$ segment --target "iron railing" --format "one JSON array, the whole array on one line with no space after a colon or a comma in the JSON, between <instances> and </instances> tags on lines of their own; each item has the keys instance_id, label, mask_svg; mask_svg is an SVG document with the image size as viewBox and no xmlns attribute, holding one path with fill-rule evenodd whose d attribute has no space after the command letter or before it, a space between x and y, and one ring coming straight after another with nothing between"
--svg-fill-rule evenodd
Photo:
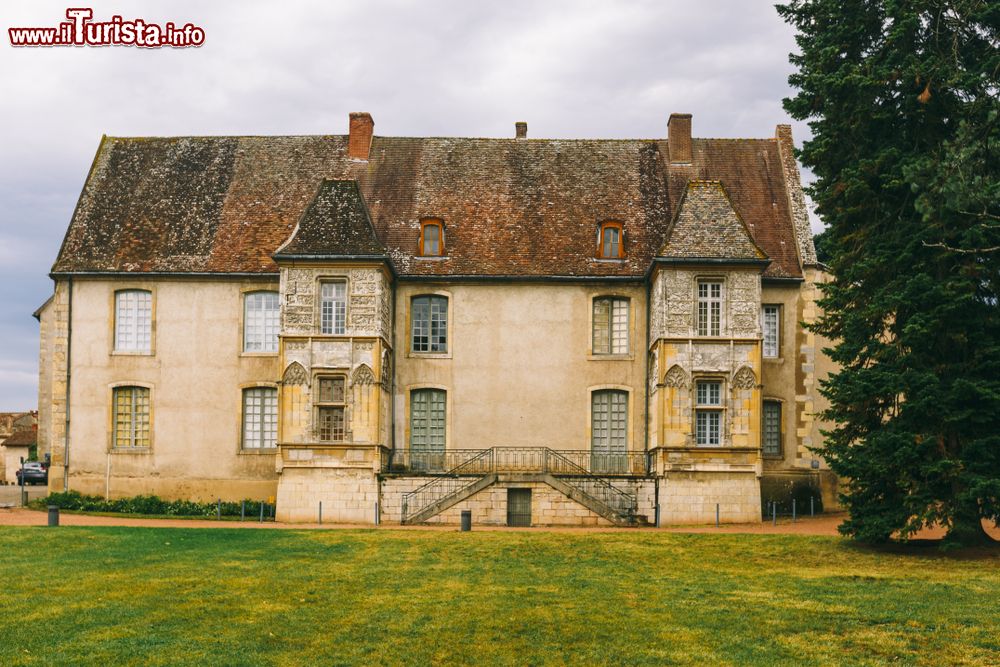
<instances>
[{"instance_id":1,"label":"iron railing","mask_svg":"<svg viewBox=\"0 0 1000 667\"><path fill-rule=\"evenodd\" d=\"M449 450L433 454L441 459L426 458L423 452L417 452L418 458L414 459L412 451L407 461L412 471L414 462L421 466L447 461L455 462L454 466L437 474L429 481L402 497L401 517L403 521L436 503L463 492L476 484L486 475L498 473L545 473L559 476L560 480L595 501L602 504L618 516L630 521L634 518L638 506L635 495L618 488L607 479L605 470L613 470L612 474L623 474L621 462L638 460L642 465L636 467L645 475L646 458L644 453L606 454L558 451L547 448L494 447L482 450ZM431 473L430 467L417 467L422 471ZM590 465L579 465L578 460Z\"/></svg>"},{"instance_id":2,"label":"iron railing","mask_svg":"<svg viewBox=\"0 0 1000 667\"><path fill-rule=\"evenodd\" d=\"M595 452L587 450L555 450L545 447L491 447L494 452L493 472L550 472L556 474L581 474L613 476L618 475L628 476L646 475L648 471L648 457L646 452L633 451L610 453ZM393 451L384 470L389 472L438 474L447 472L487 450L477 449L447 449L432 452L408 449ZM553 459L551 453L558 454L558 459Z\"/></svg>"}]
</instances>

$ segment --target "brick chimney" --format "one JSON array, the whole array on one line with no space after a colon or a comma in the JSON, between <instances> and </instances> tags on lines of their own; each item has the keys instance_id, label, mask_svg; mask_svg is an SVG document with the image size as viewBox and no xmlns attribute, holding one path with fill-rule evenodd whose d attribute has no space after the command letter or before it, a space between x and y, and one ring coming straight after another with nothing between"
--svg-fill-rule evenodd
<instances>
[{"instance_id":1,"label":"brick chimney","mask_svg":"<svg viewBox=\"0 0 1000 667\"><path fill-rule=\"evenodd\" d=\"M527 135L527 123L523 121L515 122L515 138L520 139L525 139Z\"/></svg>"},{"instance_id":2,"label":"brick chimney","mask_svg":"<svg viewBox=\"0 0 1000 667\"><path fill-rule=\"evenodd\" d=\"M374 122L370 114L366 112L350 112L348 156L352 159L368 160L373 134Z\"/></svg>"},{"instance_id":3,"label":"brick chimney","mask_svg":"<svg viewBox=\"0 0 1000 667\"><path fill-rule=\"evenodd\" d=\"M692 115L675 113L670 115L668 123L668 142L669 160L671 164L690 164L692 160L692 148L691 131Z\"/></svg>"}]
</instances>

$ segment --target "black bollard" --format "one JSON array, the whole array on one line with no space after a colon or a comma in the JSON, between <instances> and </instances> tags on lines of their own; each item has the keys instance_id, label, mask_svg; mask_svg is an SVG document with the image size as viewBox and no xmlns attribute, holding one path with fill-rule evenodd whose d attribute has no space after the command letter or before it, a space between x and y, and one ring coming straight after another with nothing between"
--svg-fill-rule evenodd
<instances>
[{"instance_id":1,"label":"black bollard","mask_svg":"<svg viewBox=\"0 0 1000 667\"><path fill-rule=\"evenodd\" d=\"M461 510L461 531L466 532L471 531L472 517L471 510Z\"/></svg>"},{"instance_id":2,"label":"black bollard","mask_svg":"<svg viewBox=\"0 0 1000 667\"><path fill-rule=\"evenodd\" d=\"M53 527L59 526L59 507L55 505L48 505L48 526Z\"/></svg>"}]
</instances>

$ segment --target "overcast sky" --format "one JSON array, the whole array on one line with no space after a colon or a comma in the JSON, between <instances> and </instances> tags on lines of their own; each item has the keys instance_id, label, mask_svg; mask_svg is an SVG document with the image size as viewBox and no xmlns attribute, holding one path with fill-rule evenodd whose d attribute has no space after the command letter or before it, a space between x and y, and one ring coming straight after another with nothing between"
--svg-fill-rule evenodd
<instances>
[{"instance_id":1,"label":"overcast sky","mask_svg":"<svg viewBox=\"0 0 1000 667\"><path fill-rule=\"evenodd\" d=\"M770 2L757 0L654 0L647 2L443 1L207 2L6 2L0 5L0 344L0 411L35 409L37 399L38 324L30 315L52 292L48 276L101 135L344 134L349 111L370 111L379 135L510 137L516 120L527 120L531 138L664 138L670 112L692 112L695 137L770 137L778 123L792 123L799 146L808 128L787 118L780 101L789 94L787 54L795 48L792 30L780 20ZM202 48L149 50L130 47L11 48L7 27L53 26L65 19L66 6L93 6L96 21L116 15L159 23L192 23L206 30Z\"/></svg>"}]
</instances>

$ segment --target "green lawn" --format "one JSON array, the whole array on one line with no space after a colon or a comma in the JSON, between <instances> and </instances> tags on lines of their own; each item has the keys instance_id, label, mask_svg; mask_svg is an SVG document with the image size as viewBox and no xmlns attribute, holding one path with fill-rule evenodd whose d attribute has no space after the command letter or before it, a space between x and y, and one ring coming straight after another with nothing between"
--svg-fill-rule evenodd
<instances>
[{"instance_id":1,"label":"green lawn","mask_svg":"<svg viewBox=\"0 0 1000 667\"><path fill-rule=\"evenodd\" d=\"M380 531L306 531L238 529L64 528L0 528L0 664L398 664L885 664L1000 664L1000 553L969 560L949 557L930 549L904 555L866 551L837 538L743 535L689 535L634 531L607 533Z\"/></svg>"}]
</instances>

